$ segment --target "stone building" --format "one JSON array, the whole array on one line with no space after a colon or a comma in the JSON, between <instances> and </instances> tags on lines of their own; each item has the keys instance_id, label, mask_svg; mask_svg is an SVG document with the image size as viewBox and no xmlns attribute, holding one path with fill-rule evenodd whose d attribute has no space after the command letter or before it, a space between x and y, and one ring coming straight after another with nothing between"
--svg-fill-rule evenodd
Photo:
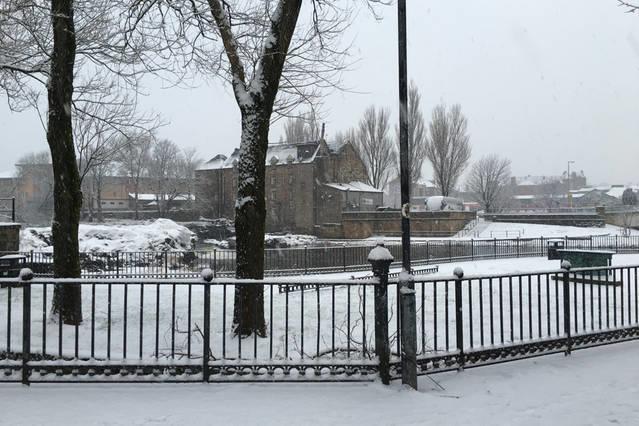
<instances>
[{"instance_id":1,"label":"stone building","mask_svg":"<svg viewBox=\"0 0 639 426\"><path fill-rule=\"evenodd\" d=\"M269 145L266 157L265 191L267 215L266 222L267 230L313 233L323 224L340 223L342 211L372 211L383 204L383 192L363 183L366 179L364 165L351 143L327 143L324 139L302 143ZM196 197L203 215L216 218L220 217L233 218L235 213L235 203L237 195L237 165L240 150L236 149L229 157L219 154L201 166L196 172Z\"/></svg>"}]
</instances>

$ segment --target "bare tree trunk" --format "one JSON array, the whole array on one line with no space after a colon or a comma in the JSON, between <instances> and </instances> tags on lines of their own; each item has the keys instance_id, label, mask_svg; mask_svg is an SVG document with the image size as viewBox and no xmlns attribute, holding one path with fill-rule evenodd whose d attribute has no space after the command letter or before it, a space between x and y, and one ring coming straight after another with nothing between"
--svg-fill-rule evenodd
<instances>
[{"instance_id":1,"label":"bare tree trunk","mask_svg":"<svg viewBox=\"0 0 639 426\"><path fill-rule=\"evenodd\" d=\"M139 191L139 177L136 177L135 184L135 193L134 202L135 220L139 220L139 209L138 205Z\"/></svg>"},{"instance_id":2,"label":"bare tree trunk","mask_svg":"<svg viewBox=\"0 0 639 426\"><path fill-rule=\"evenodd\" d=\"M52 225L52 235L54 251L54 277L79 278L81 273L79 254L78 231L82 202L81 182L76 159L72 128L72 104L75 51L76 47L72 0L51 0L53 35L53 49L51 57L51 72L48 84L48 116L47 139L51 153L54 177L54 217ZM65 324L78 324L82 322L81 303L81 289L79 285L59 285L54 288L53 312L60 314Z\"/></svg>"},{"instance_id":3,"label":"bare tree trunk","mask_svg":"<svg viewBox=\"0 0 639 426\"><path fill-rule=\"evenodd\" d=\"M265 206L265 159L268 140L269 118L254 112L243 113L242 122L242 140L247 149L241 152L239 161L238 198L235 217L236 241L236 277L240 279L262 279L264 275L264 239L266 211ZM241 336L249 335L254 332L260 336L266 336L266 327L264 313L264 289L262 284L235 286L234 321L235 333Z\"/></svg>"},{"instance_id":4,"label":"bare tree trunk","mask_svg":"<svg viewBox=\"0 0 639 426\"><path fill-rule=\"evenodd\" d=\"M104 218L102 206L102 187L101 182L100 180L96 189L97 209L97 219L100 223L104 222Z\"/></svg>"}]
</instances>

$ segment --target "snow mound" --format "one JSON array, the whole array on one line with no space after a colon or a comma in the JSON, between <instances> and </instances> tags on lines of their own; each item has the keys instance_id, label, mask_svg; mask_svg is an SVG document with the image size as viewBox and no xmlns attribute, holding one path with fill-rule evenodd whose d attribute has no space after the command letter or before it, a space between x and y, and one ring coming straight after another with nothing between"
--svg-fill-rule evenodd
<instances>
[{"instance_id":1,"label":"snow mound","mask_svg":"<svg viewBox=\"0 0 639 426\"><path fill-rule=\"evenodd\" d=\"M317 237L311 235L297 234L292 234L288 233L283 235L265 234L265 246L268 248L283 248L292 247L311 246L317 242Z\"/></svg>"},{"instance_id":2,"label":"snow mound","mask_svg":"<svg viewBox=\"0 0 639 426\"><path fill-rule=\"evenodd\" d=\"M117 251L126 252L155 251L182 251L191 249L193 244L196 240L195 234L188 229L168 219L158 219L151 222L146 222L142 224L110 225L81 224L79 228L79 243L81 252L113 252ZM21 251L29 251L52 252L51 227L42 228L27 228L21 232L21 242L20 247Z\"/></svg>"}]
</instances>

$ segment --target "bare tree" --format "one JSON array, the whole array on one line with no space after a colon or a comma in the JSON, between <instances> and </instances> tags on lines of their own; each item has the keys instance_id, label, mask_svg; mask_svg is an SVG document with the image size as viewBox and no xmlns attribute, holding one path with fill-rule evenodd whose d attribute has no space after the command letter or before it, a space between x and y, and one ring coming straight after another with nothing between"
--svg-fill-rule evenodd
<instances>
[{"instance_id":1,"label":"bare tree","mask_svg":"<svg viewBox=\"0 0 639 426\"><path fill-rule=\"evenodd\" d=\"M429 125L428 144L426 155L432 165L434 174L433 180L443 196L449 196L457 184L469 161L471 154L471 149L467 132L467 120L461 111L461 106L457 104L447 111L446 105L438 105L433 109L431 121Z\"/></svg>"},{"instance_id":2,"label":"bare tree","mask_svg":"<svg viewBox=\"0 0 639 426\"><path fill-rule=\"evenodd\" d=\"M195 192L195 172L202 163L204 161L198 156L195 148L184 148L182 152L178 166L178 177L183 183L181 187L185 196L187 196L187 204L192 207L192 203Z\"/></svg>"},{"instance_id":3,"label":"bare tree","mask_svg":"<svg viewBox=\"0 0 639 426\"><path fill-rule=\"evenodd\" d=\"M623 205L632 206L636 206L637 204L637 193L631 188L626 188L622 194L622 203Z\"/></svg>"},{"instance_id":4,"label":"bare tree","mask_svg":"<svg viewBox=\"0 0 639 426\"><path fill-rule=\"evenodd\" d=\"M180 28L194 26L193 50L187 57L187 64L193 64L208 77L219 77L231 85L241 116L242 131L238 167L238 193L235 211L236 245L236 277L241 278L262 279L264 272L264 245L262 239L255 237L264 234L266 214L265 209L265 162L270 124L279 118L289 116L302 104L318 105L326 90L341 88L340 74L348 65L348 47L341 47L342 36L350 21L352 6L348 3L311 0L305 3L301 0L228 1L218 0L139 0L133 4L126 22L134 29L144 22L146 26L165 26L167 13L172 11ZM234 326L235 333L241 335L257 334L265 336L263 286L237 286L235 293ZM206 55L200 53L202 48L210 49ZM365 4L383 2L376 0L365 1Z\"/></svg>"},{"instance_id":5,"label":"bare tree","mask_svg":"<svg viewBox=\"0 0 639 426\"><path fill-rule=\"evenodd\" d=\"M52 224L52 235L54 251L54 276L59 277L80 277L79 245L77 238L82 202L81 180L75 152L72 117L81 108L82 100L87 101L117 80L117 87L137 89L140 75L160 69L161 56L156 55L159 38L123 30L122 17L130 2L103 0L12 0L0 3L0 90L6 94L11 108L18 111L34 107L39 113L43 106L39 99L46 92L46 119L40 114L52 157L54 184L54 216ZM79 285L56 286L52 306L54 313L60 312L64 323L75 324L81 322L81 298ZM146 60L146 53L152 53L153 60ZM164 33L171 33L171 28L164 27Z\"/></svg>"},{"instance_id":6,"label":"bare tree","mask_svg":"<svg viewBox=\"0 0 639 426\"><path fill-rule=\"evenodd\" d=\"M318 140L321 136L321 127L313 110L309 113L298 117L289 117L284 124L284 138L287 143L294 143L312 141Z\"/></svg>"},{"instance_id":7,"label":"bare tree","mask_svg":"<svg viewBox=\"0 0 639 426\"><path fill-rule=\"evenodd\" d=\"M154 145L150 156L148 168L149 177L153 180L154 184L155 201L157 204L158 214L162 217L166 215L170 207L172 202L180 194L180 189L179 168L182 161L180 149L175 143L166 139L157 141Z\"/></svg>"},{"instance_id":8,"label":"bare tree","mask_svg":"<svg viewBox=\"0 0 639 426\"><path fill-rule=\"evenodd\" d=\"M389 110L382 108L378 109L371 105L365 112L359 123L354 145L358 153L364 164L367 176L368 183L374 187L380 189L385 187L392 172L395 161L395 153L392 139L389 134L390 130Z\"/></svg>"},{"instance_id":9,"label":"bare tree","mask_svg":"<svg viewBox=\"0 0 639 426\"><path fill-rule=\"evenodd\" d=\"M627 1L622 0L618 0L618 2L619 6L626 9L628 13L639 13L639 3L634 3Z\"/></svg>"},{"instance_id":10,"label":"bare tree","mask_svg":"<svg viewBox=\"0 0 639 426\"><path fill-rule=\"evenodd\" d=\"M148 174L148 170L151 152L154 142L153 136L145 132L131 135L123 141L123 147L116 158L120 172L130 179L133 187L135 219L139 220L139 203L140 185L143 178Z\"/></svg>"},{"instance_id":11,"label":"bare tree","mask_svg":"<svg viewBox=\"0 0 639 426\"><path fill-rule=\"evenodd\" d=\"M483 157L472 166L470 173L467 179L467 190L471 192L475 198L482 206L487 213L496 211L502 204L505 200L505 193L510 181L510 160L505 158L501 158L497 155L494 154Z\"/></svg>"},{"instance_id":12,"label":"bare tree","mask_svg":"<svg viewBox=\"0 0 639 426\"><path fill-rule=\"evenodd\" d=\"M427 151L427 132L423 115L421 108L421 95L418 87L415 82L411 80L408 92L408 161L409 181L411 184L411 190L416 182L422 177L422 170ZM399 176L399 151L396 149L396 159L397 157L396 170ZM399 129L397 129L397 142L399 139ZM398 141L394 146L399 147Z\"/></svg>"}]
</instances>

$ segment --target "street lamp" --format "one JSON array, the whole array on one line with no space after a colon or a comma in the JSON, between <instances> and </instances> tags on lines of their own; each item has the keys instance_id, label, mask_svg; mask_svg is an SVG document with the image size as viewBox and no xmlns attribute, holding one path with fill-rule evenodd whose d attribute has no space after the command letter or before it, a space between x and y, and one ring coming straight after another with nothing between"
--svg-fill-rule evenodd
<instances>
[{"instance_id":1,"label":"street lamp","mask_svg":"<svg viewBox=\"0 0 639 426\"><path fill-rule=\"evenodd\" d=\"M572 208L573 206L572 201L571 186L571 182L570 165L575 163L575 161L569 160L567 163L568 183L568 193L569 207Z\"/></svg>"},{"instance_id":2,"label":"street lamp","mask_svg":"<svg viewBox=\"0 0 639 426\"><path fill-rule=\"evenodd\" d=\"M397 6L398 16L398 54L399 76L399 130L401 204L402 246L402 265L405 272L410 273L411 269L410 250L410 200L408 158L408 99L407 76L407 47L406 24L406 0L398 0ZM416 309L413 281L405 277L400 279L401 290L400 305L400 337L402 352L401 362L402 376L402 383L417 390L416 345Z\"/></svg>"}]
</instances>

